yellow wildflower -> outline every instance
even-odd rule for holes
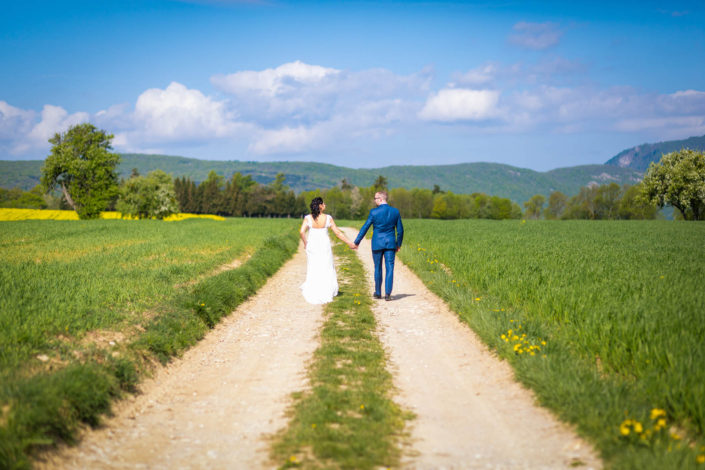
[[[660,417],[664,417],[667,415],[666,414],[665,410],[657,408],[655,408],[651,410],[650,417],[653,421],[654,420]]]
[[[624,436],[626,436],[630,434],[629,423],[630,425],[630,420],[625,420],[620,426],[620,433]]]
[[[703,454],[701,454],[696,456],[696,463],[701,464],[705,463],[705,455]]]

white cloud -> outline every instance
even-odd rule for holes
[[[554,57],[543,57],[532,63],[505,64],[489,62],[453,76],[450,82],[439,88],[432,88],[433,71],[427,68],[411,75],[400,75],[384,68],[352,71],[294,62],[261,71],[243,71],[211,77],[212,82],[224,95],[210,96],[202,91],[174,82],[163,88],[147,89],[131,104],[116,104],[94,114],[79,112],[71,114],[59,106],[47,105],[40,111],[20,109],[0,100],[0,149],[3,153],[34,158],[45,156],[49,148],[48,137],[80,122],[89,122],[116,135],[112,143],[117,151],[149,152],[190,154],[189,149],[219,148],[232,157],[241,158],[248,155],[285,157],[347,155],[411,138],[420,141],[427,135],[450,132],[462,138],[470,134],[500,135],[524,133],[580,135],[584,132],[636,133],[655,136],[655,140],[705,134],[705,92],[693,89],[664,93],[647,93],[628,87],[601,88],[579,78],[584,75],[581,64]],[[431,122],[441,122],[444,126],[427,126]]]
[[[27,133],[31,130],[32,122],[35,118],[35,112],[20,109],[13,106],[4,101],[0,101],[0,142],[6,141],[10,141],[18,135],[22,135]]]
[[[653,132],[657,135],[662,136],[661,139],[678,139],[691,136],[699,136],[705,134],[705,116],[673,116],[669,117],[651,117],[643,118],[639,117],[624,119],[617,121],[614,126],[615,129],[622,132]]]
[[[45,105],[41,113],[41,121],[33,127],[29,134],[29,138],[40,143],[46,142],[58,132],[65,132],[71,126],[89,121],[90,117],[88,113],[82,112],[78,112],[70,115],[62,107],[50,105]]]
[[[273,97],[293,90],[303,85],[315,85],[328,77],[340,73],[335,69],[306,64],[299,61],[291,62],[272,69],[266,69],[262,71],[243,71],[225,75],[219,74],[211,78],[212,83],[221,90],[234,95],[246,94],[255,92],[268,97]]]
[[[457,121],[471,121],[484,120],[497,116],[497,105],[500,92],[492,90],[450,89],[444,89],[429,97],[424,107],[419,113],[419,118],[424,120],[450,122]]]
[[[298,153],[310,149],[313,144],[317,132],[313,129],[300,126],[295,128],[286,127],[279,129],[261,131],[250,145],[248,150],[256,154],[262,155],[267,154],[294,153]]]
[[[562,34],[555,23],[548,22],[542,23],[522,22],[516,23],[513,27],[514,33],[509,36],[509,42],[524,48],[535,50],[542,50],[558,44]]]
[[[468,86],[476,86],[485,85],[494,80],[495,80],[498,73],[498,66],[495,64],[489,63],[471,70],[463,74],[459,74],[455,76],[455,80],[456,84]]]
[[[235,122],[223,103],[206,96],[198,90],[190,89],[179,83],[173,82],[165,89],[148,89],[138,97],[135,107],[134,116],[135,124],[139,125],[144,138],[151,140],[158,140],[162,139],[174,141],[201,138],[223,137],[228,135],[235,129]]]

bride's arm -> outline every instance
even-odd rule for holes
[[[340,229],[336,226],[335,222],[331,216],[331,220],[330,227],[338,238],[345,243],[351,248],[356,248],[356,245],[349,240],[347,238]]]
[[[307,243],[307,239],[305,234],[307,229],[308,229],[308,225],[306,219],[304,218],[302,225],[300,229],[300,237],[303,242],[304,246],[304,249],[306,249]]]

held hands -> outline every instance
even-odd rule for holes
[[[358,247],[358,245],[357,245],[352,242],[349,242],[347,243],[350,248],[354,250],[356,250]]]

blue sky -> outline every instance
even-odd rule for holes
[[[114,134],[115,151],[159,153],[217,160],[313,161],[365,168],[401,164],[429,165],[479,161],[499,162],[541,171],[580,164],[602,163],[623,149],[642,143],[685,138],[705,134],[705,5],[704,1],[638,2],[391,2],[318,2],[195,0],[4,2],[0,25],[0,160],[44,159],[49,151],[48,137],[86,120]]]

